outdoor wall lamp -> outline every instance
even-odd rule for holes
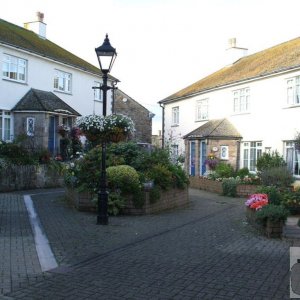
[[[107,33],[105,39],[101,46],[95,49],[96,54],[99,62],[100,68],[102,73],[103,83],[100,88],[103,92],[103,115],[105,118],[107,111],[107,91],[113,88],[107,85],[108,73],[110,72],[116,57],[117,56],[116,49],[112,47],[108,38]],[[103,140],[101,144],[102,148],[101,167],[100,190],[98,193],[98,209],[97,224],[104,225],[108,225],[108,193],[106,181],[106,142]]]

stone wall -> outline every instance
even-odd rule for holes
[[[0,192],[8,192],[13,191],[39,188],[58,187],[63,186],[63,180],[61,176],[54,170],[49,169],[47,165],[38,165],[40,166],[29,165],[21,166],[13,165],[0,170]]]
[[[152,133],[152,119],[151,112],[136,101],[121,91],[119,90],[115,90],[114,112],[117,114],[122,114],[127,116],[131,118],[134,122],[136,131],[133,137],[135,141],[145,143],[151,143]]]
[[[136,208],[130,198],[128,200],[124,209],[123,208],[123,213],[129,215],[139,215],[156,213],[162,211],[170,209],[175,208],[186,206],[189,204],[188,189],[170,189],[172,190],[165,191],[161,193],[161,197],[154,203],[150,203],[149,191],[144,191],[144,195],[145,203],[142,208]],[[66,191],[66,195],[68,202],[76,207],[80,211],[96,211],[96,206],[91,200],[93,197],[93,195],[87,192],[83,192],[79,193],[76,190],[67,188]]]
[[[202,177],[196,176],[190,176],[189,179],[190,183],[189,187],[207,191],[219,194],[222,194],[223,192],[222,186],[222,182],[207,179]],[[239,184],[237,187],[237,196],[240,197],[247,197],[255,192],[258,187],[257,185],[253,185]]]

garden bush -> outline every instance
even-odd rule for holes
[[[234,171],[233,167],[229,164],[223,163],[225,162],[221,162],[216,166],[215,171],[217,173],[218,177],[225,178],[233,177],[234,175]]]
[[[289,211],[285,208],[282,206],[275,205],[271,204],[264,206],[259,210],[257,211],[255,215],[256,221],[262,224],[262,225],[266,225],[266,223],[268,220],[272,222],[276,222],[285,221],[289,215]]]
[[[237,193],[237,186],[240,182],[241,181],[237,178],[224,178],[222,183],[223,195],[231,197],[236,197]]]
[[[260,172],[260,176],[262,185],[269,186],[273,186],[285,188],[283,187],[289,187],[294,181],[294,179],[290,171],[284,166],[280,166],[278,167],[272,167],[264,169]]]
[[[108,186],[111,190],[115,191],[120,190],[121,192],[126,194],[131,193],[140,189],[140,185],[139,176],[137,172],[133,167],[126,165],[119,165],[117,166],[112,166],[107,168],[106,173],[107,171],[107,176]]]
[[[256,166],[258,171],[261,171],[272,168],[285,166],[286,164],[282,156],[281,157],[277,151],[273,151],[272,153],[263,153],[257,160]]]

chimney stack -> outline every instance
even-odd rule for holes
[[[226,50],[226,56],[227,64],[230,65],[234,63],[238,60],[246,56],[247,54],[248,49],[246,48],[237,47],[236,44],[236,38],[231,38],[228,40],[228,44],[229,48],[227,49]]]
[[[43,22],[44,18],[44,13],[38,12],[36,13],[37,21],[28,22],[24,23],[24,28],[25,28],[34,32],[41,38],[44,39],[46,39],[46,24]]]

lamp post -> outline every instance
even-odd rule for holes
[[[116,49],[112,47],[106,34],[105,40],[102,45],[95,49],[98,60],[103,77],[103,83],[100,88],[103,92],[103,116],[106,116],[107,110],[107,91],[111,89],[107,84],[108,75],[113,65],[115,59],[117,55]],[[104,225],[108,225],[108,194],[106,180],[106,142],[102,141],[101,147],[102,145],[101,169],[100,190],[98,193],[98,209],[97,224]]]

